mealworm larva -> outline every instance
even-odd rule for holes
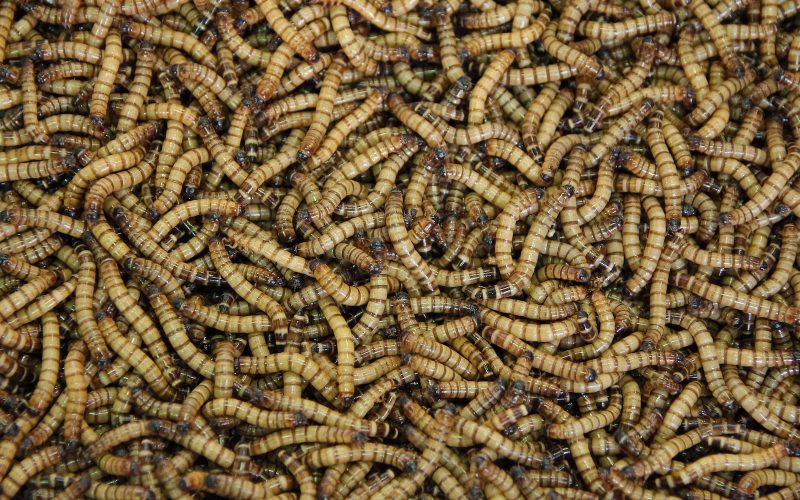
[[[639,6],[594,0],[496,2],[492,0],[299,1],[70,0],[16,4],[0,0],[0,407],[0,485],[3,496],[189,498],[196,493],[230,497],[327,498],[405,497],[494,498],[629,496],[636,498],[794,496],[800,360],[793,338],[800,296],[795,215],[800,215],[798,164],[800,44],[792,26],[797,2],[725,0],[644,0]]]
[[[65,446],[68,451],[74,449],[79,441],[81,422],[84,418],[83,414],[88,396],[87,389],[89,381],[85,375],[87,350],[84,342],[79,342],[72,345],[65,359],[65,376],[67,380],[66,392],[68,399],[65,409],[64,426],[63,432],[66,442]]]
[[[656,14],[648,15],[614,23],[604,23],[596,21],[581,21],[577,26],[577,32],[582,35],[592,38],[596,38],[604,42],[629,38],[645,34],[672,30],[677,23],[676,17],[672,14],[668,12],[661,12]]]
[[[461,60],[466,59],[475,58],[480,55],[494,50],[512,48],[522,47],[534,40],[538,39],[544,30],[546,25],[550,18],[551,13],[549,8],[544,8],[539,14],[535,20],[525,28],[504,33],[496,33],[473,38],[464,44],[461,50]]]
[[[155,62],[155,55],[151,46],[145,45],[138,54],[136,67],[133,81],[131,85],[130,92],[123,106],[119,111],[119,119],[117,125],[118,129],[124,131],[130,130],[134,127],[150,86]]]
[[[100,276],[106,289],[115,305],[125,316],[133,328],[137,330],[163,372],[174,385],[178,383],[178,376],[175,368],[167,353],[167,349],[158,331],[149,316],[136,304],[121,280],[118,267],[109,259],[104,259],[99,266]]]
[[[34,72],[34,66],[32,60],[27,60],[23,65],[20,76],[23,92],[22,98],[23,104],[23,121],[26,129],[36,142],[41,144],[50,141],[39,122],[36,98],[36,82]]]
[[[113,84],[113,77],[118,71],[123,58],[120,35],[112,29],[105,38],[105,49],[103,52],[102,64],[95,82],[90,102],[89,116],[95,126],[102,129],[106,120],[108,103],[110,98]]]
[[[718,19],[707,4],[701,0],[693,0],[689,5],[689,7],[709,34],[713,42],[728,73],[738,78],[744,75],[744,67],[738,57],[732,51],[730,39],[727,33],[720,23]]]
[[[514,59],[514,55],[512,51],[506,50],[497,55],[486,69],[482,76],[476,83],[469,98],[467,122],[470,124],[477,124],[483,121],[485,101],[497,85],[501,76],[508,68]]]
[[[9,471],[2,483],[3,494],[10,498],[23,487],[28,480],[41,471],[60,462],[63,458],[63,452],[58,446],[51,446],[42,449],[26,458]]]
[[[597,493],[603,493],[605,489],[604,485],[596,481],[599,475],[589,452],[588,440],[581,436],[568,441],[571,453],[575,462],[576,468],[592,490]],[[566,412],[555,405],[549,404],[540,409],[541,414],[547,419],[560,423],[571,423],[575,421]]]
[[[741,92],[743,88],[750,84],[755,78],[754,72],[748,70],[742,77],[727,80],[720,85],[715,87],[706,95],[704,99],[698,102],[696,108],[686,118],[687,122],[692,125],[696,126],[706,121],[719,106],[733,95]]]

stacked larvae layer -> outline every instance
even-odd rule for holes
[[[800,234],[800,0],[81,0],[0,0],[0,498],[180,499],[197,498],[463,498],[800,499]]]

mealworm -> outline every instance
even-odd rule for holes
[[[790,218],[800,206],[796,183],[800,44],[792,36],[796,3],[670,0],[633,6],[595,0],[494,2],[321,0],[305,6],[299,1],[68,0],[55,5],[0,2],[0,303],[0,450],[2,495],[189,498],[194,492],[240,497],[592,497],[616,490],[625,497],[668,498],[678,492],[707,499],[757,493],[785,497],[795,494],[798,353],[791,333],[798,316],[797,227]]]

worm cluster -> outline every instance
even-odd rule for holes
[[[800,346],[800,238],[800,36],[795,33],[799,0],[440,0],[0,0],[0,498],[182,499],[195,497],[336,499],[347,498],[800,498]]]

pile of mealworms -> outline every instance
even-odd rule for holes
[[[800,234],[800,0],[0,0],[0,498],[184,499],[197,497],[334,499],[353,498],[681,498],[800,498]]]

